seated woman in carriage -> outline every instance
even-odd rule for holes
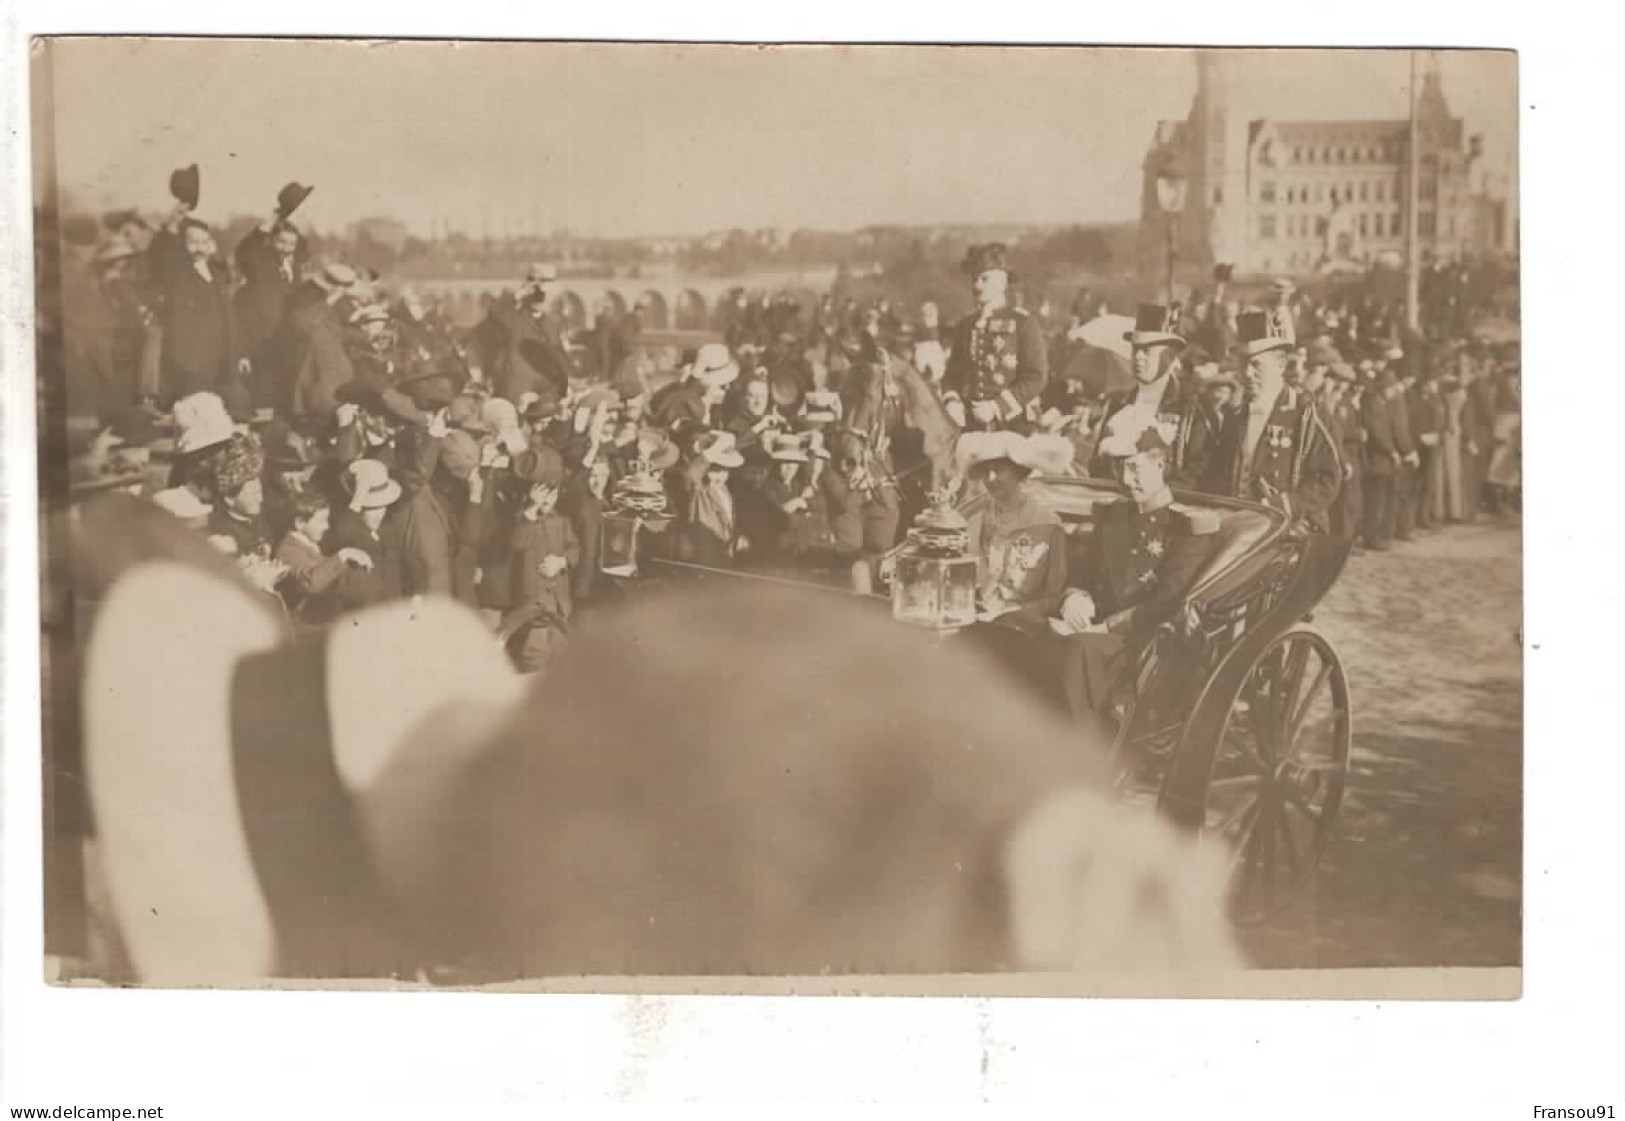
[[[1128,491],[1125,498],[1095,506],[1087,545],[1074,545],[1057,513],[1025,483],[1029,473],[1064,474],[1069,448],[1057,448],[1046,457],[1048,437],[1024,437],[1011,433],[974,433],[961,438],[958,456],[968,479],[985,484],[990,502],[971,543],[982,568],[979,607],[978,639],[1022,662],[1033,658],[1049,667],[1027,677],[1048,683],[1043,691],[1079,720],[1100,721],[1145,642],[1172,613],[1210,555],[1219,520],[1212,512],[1177,504],[1167,481],[1169,447],[1154,415],[1129,408],[1113,416],[1099,450]]]

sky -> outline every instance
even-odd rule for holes
[[[496,236],[560,230],[607,236],[688,235],[735,227],[850,229],[872,224],[1117,222],[1138,216],[1141,162],[1157,120],[1185,118],[1197,83],[1194,51],[1081,48],[753,47],[674,45],[80,39],[56,41],[53,68],[57,167],[61,185],[92,205],[168,209],[168,171],[195,161],[202,166],[202,218],[269,212],[279,186],[294,179],[317,187],[298,218],[326,230],[372,214],[394,216],[421,236],[440,226]],[[1402,51],[1226,51],[1234,103],[1245,116],[1318,120],[1404,117],[1410,64]],[[1441,57],[1445,95],[1470,132],[1482,132],[1490,159],[1510,162],[1516,150],[1516,61],[1509,53],[1451,52]]]

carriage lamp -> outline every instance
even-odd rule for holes
[[[609,576],[634,577],[638,573],[639,540],[644,531],[659,532],[669,524],[668,499],[658,474],[646,465],[641,465],[617,482],[611,496],[611,504],[601,521],[600,570]]]
[[[972,625],[976,618],[975,599],[978,571],[978,560],[969,553],[969,532],[967,520],[946,501],[941,500],[918,516],[897,559],[892,582],[893,616],[897,621],[937,631],[948,631]]]

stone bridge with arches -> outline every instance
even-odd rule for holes
[[[830,269],[765,271],[729,277],[683,276],[596,278],[561,277],[555,284],[551,307],[571,328],[589,327],[601,308],[623,315],[640,302],[644,307],[642,326],[650,330],[713,330],[722,324],[729,294],[742,289],[748,294],[792,294],[806,311],[830,289],[836,270]],[[426,301],[437,301],[457,325],[468,326],[478,321],[491,301],[517,288],[519,281],[456,278],[414,280],[405,284]]]

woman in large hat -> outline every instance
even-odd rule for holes
[[[985,622],[1017,614],[1022,618],[1005,620],[1020,625],[1039,626],[1058,608],[1067,578],[1066,537],[1060,518],[1027,482],[1033,474],[1069,475],[1074,449],[1065,438],[1045,435],[1025,436],[1011,432],[966,433],[956,446],[956,458],[963,477],[987,489],[988,507],[972,529],[972,546],[983,561],[978,608]]]

